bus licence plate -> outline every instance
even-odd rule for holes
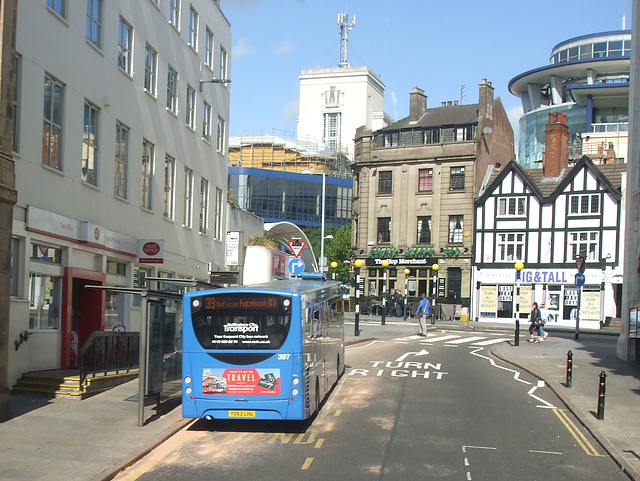
[[[229,411],[229,417],[238,418],[252,418],[256,415],[255,411]]]

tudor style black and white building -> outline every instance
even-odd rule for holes
[[[520,318],[528,317],[532,302],[544,303],[553,323],[574,327],[576,315],[580,315],[580,326],[598,328],[601,322],[620,316],[622,291],[623,222],[621,192],[626,184],[626,164],[596,165],[585,155],[570,167],[565,147],[566,121],[563,113],[551,114],[550,135],[559,132],[560,142],[548,142],[543,169],[525,170],[513,161],[492,174],[492,180],[476,201],[475,222],[472,316],[479,321],[498,321],[513,322],[516,289],[518,284],[515,263],[521,262],[525,265],[520,275],[519,304]],[[576,280],[578,270],[576,260],[579,256],[584,258],[584,284]]]

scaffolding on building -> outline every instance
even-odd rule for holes
[[[296,137],[284,131],[273,131],[273,133],[229,137],[229,167],[246,167],[298,173],[309,171],[316,173],[324,173],[329,176],[343,178],[352,178],[351,162],[346,154],[341,148],[331,149],[321,141],[316,139]]]

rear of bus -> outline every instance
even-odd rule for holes
[[[190,418],[221,419],[300,420],[309,417],[309,409],[304,396],[301,307],[300,295],[294,292],[240,288],[230,288],[185,294],[183,305],[183,390],[182,401],[183,417]]]

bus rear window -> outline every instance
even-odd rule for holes
[[[281,348],[288,334],[291,320],[291,298],[286,296],[253,293],[251,294],[234,293],[219,296],[211,295],[192,299],[191,307],[193,327],[197,340],[204,349],[211,350],[276,350]]]

